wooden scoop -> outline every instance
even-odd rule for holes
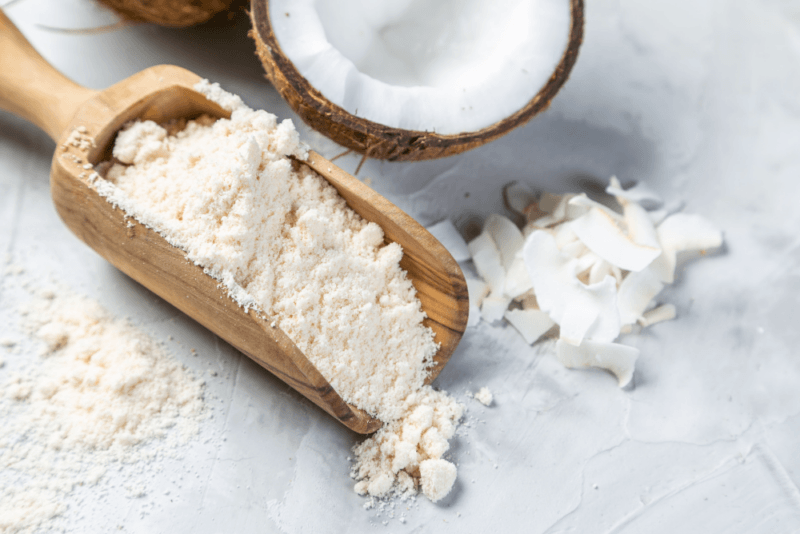
[[[226,118],[229,113],[193,89],[200,77],[176,66],[154,66],[99,92],[79,86],[59,73],[38,54],[0,10],[0,107],[33,122],[58,142],[51,167],[51,192],[57,211],[69,229],[113,265],[227,341],[357,433],[370,433],[381,427],[381,421],[346,403],[284,332],[251,310],[247,313],[230,298],[224,288],[185,257],[184,251],[169,245],[162,236],[137,222],[99,196],[91,182],[92,166],[109,158],[116,132],[128,121],[139,119],[161,123],[178,118],[192,118],[204,114]],[[382,226],[387,241],[401,244],[404,254],[401,265],[414,283],[427,318],[424,324],[432,329],[440,346],[428,381],[433,381],[450,358],[465,329],[468,312],[468,297],[463,273],[446,249],[412,218],[378,194],[313,151],[305,163],[332,184],[359,215]],[[94,140],[82,144],[78,138]]]

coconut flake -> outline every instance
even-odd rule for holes
[[[557,359],[568,368],[593,367],[605,369],[614,374],[618,380],[619,387],[624,387],[631,381],[636,360],[640,350],[626,345],[585,340],[577,347],[559,339],[556,344]]]
[[[603,280],[607,276],[612,275],[612,266],[607,262],[601,258],[598,259],[591,267],[589,275],[589,284],[595,284]]]
[[[524,239],[521,230],[509,219],[501,215],[493,214],[486,219],[484,228],[484,232],[489,234],[494,242],[500,254],[502,265],[506,270],[510,269],[516,255],[517,251],[521,249],[524,243]]]
[[[662,252],[652,263],[648,268],[651,271],[656,274],[660,281],[667,284],[673,283],[676,264],[676,254],[674,250],[664,248]]]
[[[564,257],[557,248],[554,238],[546,231],[536,231],[527,238],[523,251],[523,256],[540,308],[549,314],[552,320],[561,326],[561,338],[573,344],[579,344],[585,335],[598,319],[599,312],[603,309],[605,315],[596,326],[597,332],[605,338],[616,328],[618,334],[619,322],[616,306],[616,285],[613,278],[608,277],[598,284],[586,286],[579,281],[575,274],[576,261]]]
[[[481,315],[484,320],[490,323],[496,322],[503,318],[504,313],[507,309],[512,299],[504,296],[493,293],[486,297],[485,297],[481,306]]]
[[[468,260],[471,257],[470,252],[464,239],[449,219],[445,219],[440,222],[433,225],[427,229],[450,253],[457,262]]]
[[[561,253],[565,256],[571,258],[576,259],[583,255],[588,249],[579,239],[566,245],[560,248]]]
[[[472,257],[473,261],[478,272],[484,280],[489,286],[492,291],[502,291],[504,286],[505,278],[505,270],[503,267],[500,253],[490,235],[484,231],[467,245]]]
[[[484,282],[480,280],[472,278],[466,278],[466,281],[468,292],[470,306],[479,307],[481,304],[484,298],[489,291],[488,285]]]
[[[666,218],[658,227],[657,232],[662,247],[678,252],[683,251],[712,249],[720,247],[722,243],[722,233],[701,215],[677,213]]]
[[[661,246],[655,226],[647,212],[643,207],[636,203],[625,201],[623,205],[624,213],[624,218],[627,228],[628,234],[633,241],[638,244],[654,248],[660,249]]]
[[[647,327],[660,322],[674,319],[676,316],[676,309],[674,305],[670,304],[665,304],[647,312],[645,312],[639,320],[639,324],[643,327]]]
[[[572,229],[589,249],[610,263],[628,271],[640,271],[652,262],[661,253],[660,249],[635,243],[627,236],[607,213],[597,208],[591,208],[587,214],[571,222]]]
[[[647,307],[655,296],[664,288],[658,275],[648,268],[641,271],[631,273],[620,283],[617,299],[620,320],[623,325],[632,324],[639,320]]]
[[[532,344],[555,325],[548,313],[535,309],[516,310],[506,310],[504,316],[508,321],[523,337],[528,344]]]
[[[623,223],[623,218],[620,214],[606,206],[589,198],[585,193],[581,193],[572,197],[569,201],[568,220],[574,220],[585,215],[593,208],[601,211],[607,215],[617,223]]]
[[[510,298],[515,299],[521,295],[529,291],[533,286],[529,276],[520,250],[506,275],[504,294]]]

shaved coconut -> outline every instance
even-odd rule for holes
[[[591,272],[591,269],[599,262],[605,262],[595,254],[584,247],[585,253],[577,259],[575,270],[577,277],[588,271]],[[601,277],[593,282],[590,280],[586,280],[590,285],[601,281],[605,277]]]
[[[559,248],[562,254],[567,257],[576,259],[586,253],[588,249],[581,241],[577,240]]]
[[[661,248],[661,246],[656,229],[646,210],[637,203],[625,201],[623,205],[624,213],[624,218],[630,238],[636,243],[654,248]]]
[[[507,272],[505,284],[504,294],[513,299],[527,292],[533,287],[520,251],[517,255],[511,267]]]
[[[658,227],[658,236],[662,246],[666,249],[677,251],[702,250],[721,247],[722,241],[722,233],[706,219],[698,215],[678,213],[666,218]]]
[[[674,305],[670,304],[666,304],[644,313],[640,319],[639,317],[639,323],[644,327],[650,326],[659,322],[675,319],[676,315],[676,309]]]
[[[483,299],[489,291],[488,285],[483,281],[471,278],[466,278],[466,281],[468,292],[470,306],[480,307]]]
[[[604,205],[597,202],[589,198],[585,193],[573,196],[569,201],[569,208],[568,212],[570,220],[574,220],[586,214],[593,208],[601,211],[616,222],[621,223],[623,222],[623,218],[620,214]]]
[[[614,277],[618,285],[623,280],[623,276],[622,272],[620,268],[614,265],[611,265],[611,273],[613,277]]]
[[[503,291],[505,280],[505,270],[502,264],[500,253],[490,235],[485,231],[467,245],[472,257],[473,261],[478,272],[487,283],[492,291]]]
[[[651,264],[650,269],[665,283],[673,283],[677,259],[677,252],[683,251],[702,250],[719,247],[722,243],[722,235],[720,231],[712,226],[705,218],[695,215],[677,213],[667,217],[657,228],[658,237],[663,249],[661,255]]]
[[[620,284],[617,298],[620,320],[622,324],[632,324],[639,320],[647,307],[655,296],[664,288],[659,276],[648,268],[638,272],[631,272]]]
[[[528,310],[507,310],[504,315],[508,322],[518,330],[528,344],[532,344],[555,325],[548,313],[538,310],[530,309]]]
[[[616,339],[620,333],[621,323],[618,311],[617,298],[617,286],[616,281],[613,277],[609,276],[602,281],[585,287],[591,293],[594,298],[593,303],[598,309],[597,317],[586,333],[585,337],[592,340],[606,342],[610,342]]]
[[[605,338],[616,329],[618,335],[619,321],[616,309],[616,284],[612,277],[608,277],[598,284],[587,286],[581,283],[575,275],[576,261],[564,257],[558,249],[552,236],[543,230],[532,233],[527,239],[523,251],[523,256],[540,308],[547,313],[561,328],[561,337],[570,343],[579,344],[585,335],[597,321],[596,331]],[[608,316],[598,319],[601,310]]]
[[[571,224],[568,222],[564,222],[550,230],[556,242],[557,248],[562,249],[571,243],[579,241],[578,237],[573,230]]]
[[[591,268],[589,276],[589,283],[593,284],[597,283],[601,281],[607,276],[612,274],[611,268],[611,264],[610,264],[601,258],[598,258],[598,261],[594,262]]]
[[[637,203],[643,207],[648,206],[654,208],[664,203],[659,195],[653,191],[645,184],[640,182],[628,189],[622,189],[621,185],[614,175],[610,180],[610,184],[606,189],[606,193],[615,196],[622,205],[622,200]]]
[[[481,307],[481,315],[484,320],[491,323],[498,321],[503,318],[505,312],[510,304],[512,299],[501,295],[491,294],[484,298]]]
[[[525,216],[529,211],[530,207],[537,202],[537,195],[526,186],[517,182],[512,182],[504,187],[503,191],[504,203],[509,210],[519,215]]]
[[[471,257],[470,252],[464,239],[449,219],[445,219],[427,229],[450,253],[457,262],[468,260]]]
[[[652,262],[661,253],[660,249],[635,243],[626,235],[622,231],[612,218],[605,212],[597,208],[591,208],[587,214],[571,222],[572,229],[586,246],[606,261],[623,269],[631,271],[640,271]]]
[[[521,249],[524,243],[524,239],[521,231],[512,221],[502,215],[492,214],[486,220],[484,228],[484,232],[490,235],[500,253],[502,264],[506,270],[510,269],[516,255],[517,251]]]
[[[605,369],[614,374],[618,380],[619,387],[624,387],[631,381],[636,360],[639,354],[639,350],[633,347],[614,343],[607,343],[585,340],[578,346],[571,345],[560,340],[556,344],[556,352],[558,360],[564,365],[571,368],[594,367]]]

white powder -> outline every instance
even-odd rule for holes
[[[487,406],[491,405],[493,400],[493,396],[490,390],[486,387],[481,387],[479,391],[474,394],[474,399]]]
[[[245,308],[253,307],[271,318],[288,335],[346,401],[367,411],[387,424],[377,434],[356,448],[358,491],[381,496],[392,490],[413,491],[420,478],[419,465],[427,459],[439,459],[446,450],[462,409],[455,401],[423,384],[437,348],[432,331],[421,324],[425,316],[410,280],[399,265],[403,252],[398,244],[385,245],[383,231],[351,210],[330,184],[305,166],[296,171],[289,156],[305,160],[307,152],[290,120],[278,124],[274,115],[249,109],[237,98],[204,81],[195,88],[233,112],[230,120],[205,117],[160,126],[150,121],[128,124],[118,136],[112,153],[117,161],[97,184],[99,193],[142,223],[156,230],[226,287],[231,297]],[[448,478],[435,477],[435,481],[423,486],[441,493]]]
[[[2,377],[0,393],[0,414],[4,427],[0,441],[0,532],[38,531],[67,509],[66,499],[77,485],[97,484],[113,463],[129,463],[177,453],[179,447],[197,432],[203,413],[202,384],[147,336],[126,322],[113,319],[97,302],[59,290],[39,293],[20,312],[25,330],[42,342],[39,356],[29,355],[11,376]]]

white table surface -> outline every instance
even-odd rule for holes
[[[54,278],[96,298],[116,314],[126,316],[169,345],[179,359],[206,376],[214,415],[180,461],[165,461],[141,498],[131,498],[110,479],[75,495],[60,525],[73,532],[200,533],[324,532],[739,533],[800,532],[800,207],[800,7],[792,0],[591,0],[587,4],[585,41],[572,76],[546,113],[500,140],[463,155],[432,162],[397,164],[369,161],[359,175],[427,226],[448,216],[460,226],[501,209],[501,186],[513,180],[556,192],[586,190],[615,174],[624,182],[643,181],[670,201],[685,201],[687,211],[704,215],[725,231],[725,251],[687,264],[659,299],[676,304],[679,318],[623,340],[641,349],[632,389],[620,390],[604,371],[567,371],[554,360],[552,343],[529,347],[511,327],[482,324],[470,330],[436,383],[466,403],[468,422],[451,445],[460,472],[452,494],[439,503],[396,504],[395,512],[365,509],[348,476],[350,447],[360,439],[272,376],[106,263],[65,229],[49,198],[48,173],[54,144],[41,130],[0,111],[0,252],[26,269],[26,276]],[[247,33],[246,16],[228,28],[173,30],[138,24],[99,34],[56,33],[35,24],[75,29],[113,22],[115,17],[86,0],[16,0],[6,11],[47,60],[79,83],[101,89],[152,64],[179,64],[241,95],[249,105],[270,110],[282,118],[296,118],[263,77]],[[340,149],[299,124],[311,145],[330,158]],[[464,395],[485,385],[495,393],[495,404],[487,409]],[[4,289],[0,307],[12,311],[18,293]],[[353,172],[359,158],[347,156],[336,163]],[[3,323],[0,337],[14,327]]]

